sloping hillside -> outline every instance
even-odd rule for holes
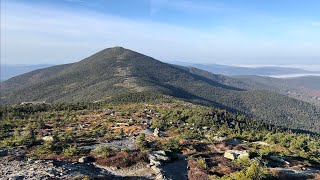
[[[320,106],[320,77],[316,76],[308,76],[292,78],[282,78],[284,79],[267,77],[257,76],[237,76],[235,78],[250,86],[245,89],[262,89],[271,91],[279,93],[300,100],[314,104]]]
[[[255,116],[260,120],[274,124],[288,127],[294,129],[300,129],[314,131],[319,131],[320,123],[320,110],[316,107],[304,102],[289,98],[285,96],[266,91],[244,90],[247,85],[241,83],[241,81],[219,75],[214,75],[210,73],[190,68],[185,69],[161,62],[145,55],[126,49],[118,47],[103,50],[77,63],[57,66],[35,71],[10,79],[2,84],[1,89],[1,104],[7,104],[18,103],[24,101],[37,101],[39,100],[51,102],[82,101],[95,101],[137,93],[146,92],[157,95],[167,95],[193,102],[244,113]]]

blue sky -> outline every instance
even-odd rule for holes
[[[182,61],[198,63],[243,64],[320,64],[320,1],[316,0],[216,0],[67,0],[1,0],[1,63],[12,64],[58,64],[78,61],[104,48],[116,46],[121,46],[138,51],[163,61]]]

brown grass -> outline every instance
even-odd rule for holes
[[[191,180],[210,180],[209,175],[208,177],[208,172],[200,165],[194,160],[192,159],[193,160],[189,160],[188,163],[189,170],[188,171],[188,179]]]
[[[129,167],[136,164],[140,162],[146,162],[148,159],[147,154],[139,152],[118,152],[113,156],[106,158],[101,158],[96,160],[96,163],[103,166],[113,167],[117,167],[122,168]]]
[[[229,174],[235,172],[239,170],[237,166],[235,166],[232,162],[225,158],[220,156],[217,156],[210,159],[208,165],[210,169],[211,167],[211,173],[220,176]]]
[[[54,160],[61,161],[74,162],[78,162],[78,159],[82,156],[69,156],[59,155],[55,155],[51,154],[53,155],[49,155],[42,159],[49,160]]]

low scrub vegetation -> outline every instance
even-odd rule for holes
[[[274,126],[262,123],[242,115],[235,114],[219,109],[206,107],[171,99],[147,103],[109,103],[87,106],[81,103],[76,104],[30,105],[20,105],[0,108],[0,149],[24,149],[26,153],[25,158],[52,159],[75,161],[84,156],[89,156],[95,158],[97,164],[105,166],[112,166],[120,168],[127,167],[140,163],[147,163],[149,151],[165,151],[172,161],[179,159],[178,154],[188,155],[188,179],[268,179],[280,176],[273,172],[272,167],[290,168],[292,166],[319,167],[320,159],[320,137],[316,134],[307,134],[297,133]],[[230,160],[222,156],[226,150],[246,151],[249,156],[245,159]],[[160,131],[156,133],[152,132],[156,127]],[[280,159],[278,163],[275,159]]]

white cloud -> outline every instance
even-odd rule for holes
[[[218,26],[206,31],[202,30],[155,22],[129,19],[98,14],[91,12],[69,11],[36,6],[30,6],[19,4],[9,4],[2,9],[1,16],[1,57],[2,63],[24,64],[33,63],[53,63],[57,64],[80,60],[95,52],[104,48],[115,46],[123,46],[149,55],[161,60],[199,60],[208,62],[223,63],[231,63],[235,61],[245,60],[249,57],[255,61],[260,57],[269,57],[270,55],[282,57],[290,56],[319,55],[319,43],[307,43],[302,46],[298,44],[292,44],[271,39],[252,37],[231,26]]]

